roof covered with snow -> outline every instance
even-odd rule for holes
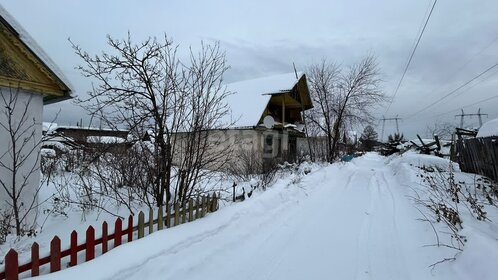
[[[82,126],[60,125],[56,125],[55,131],[56,130],[82,130],[101,131],[106,131],[125,132],[129,132],[129,130],[125,129],[111,128],[91,127],[90,126],[86,127]]]
[[[71,83],[69,81],[58,67],[42,49],[21,25],[0,5],[0,21],[8,26],[13,29],[18,37],[37,58],[51,71],[54,75],[68,90],[68,95],[64,99],[68,98],[71,87]]]
[[[478,132],[477,137],[490,137],[494,136],[498,137],[498,118],[491,120],[483,124],[481,128],[480,128]]]
[[[226,99],[227,102],[230,109],[231,118],[225,122],[231,127],[241,127],[256,126],[258,123],[273,94],[285,93],[292,90],[299,80],[299,79],[296,79],[296,73],[286,73],[288,74],[283,74],[232,83],[226,85],[226,89],[231,93]],[[301,78],[303,74],[298,72],[297,76]]]

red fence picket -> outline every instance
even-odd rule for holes
[[[61,251],[61,241],[59,237],[55,235],[50,244],[50,255],[40,258],[39,251],[39,244],[34,242],[31,248],[31,261],[25,264],[19,265],[18,258],[18,254],[15,250],[11,249],[5,257],[5,268],[3,272],[0,272],[0,280],[18,280],[20,274],[31,270],[31,276],[38,276],[40,273],[40,266],[50,264],[50,273],[61,270],[61,266],[62,258],[69,257],[69,266],[76,266],[78,263],[78,252],[85,251],[86,262],[95,258],[95,246],[102,244],[102,254],[106,253],[109,249],[109,240],[114,240],[114,247],[121,246],[123,235],[127,235],[127,242],[133,242],[133,233],[139,229],[139,226],[133,226],[134,219],[131,214],[128,218],[128,223],[127,228],[123,230],[121,218],[117,218],[114,227],[114,233],[109,234],[107,221],[102,224],[102,237],[95,239],[95,229],[90,225],[86,232],[86,240],[84,244],[78,245],[78,235],[76,231],[72,231],[70,237],[70,248]],[[165,223],[168,227],[172,226],[170,218],[175,217],[175,225],[179,224],[178,218],[182,217],[182,222],[186,222],[186,215],[187,210],[191,211],[188,221],[193,220],[193,217],[203,216],[206,211],[209,212],[217,210],[217,203],[218,197],[213,195],[212,210],[206,209],[211,203],[204,198],[202,203],[198,197],[195,207],[196,212],[194,216],[191,203],[189,203],[189,209],[186,209],[185,203],[182,208],[176,207],[175,212],[171,212],[171,207],[167,206],[166,213],[166,220],[165,222],[161,211],[156,220],[149,219],[149,234],[152,233],[153,224],[160,223]],[[149,217],[153,217],[153,213],[149,212]],[[158,230],[163,227],[158,225]]]
[[[11,249],[7,254],[5,258],[5,275],[6,279],[11,280],[15,280],[19,279],[18,262],[18,254],[15,250]]]
[[[60,237],[56,236],[52,239],[50,247],[50,273],[55,272],[60,270],[61,268],[61,242]]]
[[[93,227],[91,226],[89,226],[86,232],[86,261],[90,261],[90,260],[94,259],[95,255],[95,231]]]
[[[103,222],[102,227],[102,254],[105,254],[108,250],[108,226],[107,222]]]
[[[31,276],[38,276],[39,274],[39,246],[37,242],[34,242],[31,248],[31,261],[32,265],[31,272]]]
[[[122,237],[122,222],[120,218],[117,218],[115,224],[114,244],[114,248],[119,246],[121,245]]]
[[[77,233],[74,229],[71,234],[70,241],[70,266],[76,266],[77,264],[77,256],[78,250],[77,237]]]

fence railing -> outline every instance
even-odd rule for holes
[[[484,175],[498,182],[498,137],[487,137],[485,138],[479,138],[461,139],[456,142],[456,152],[455,159],[459,164],[462,171]]]
[[[128,243],[134,241],[134,233],[136,233],[136,239],[144,238],[146,229],[149,235],[154,231],[154,224],[158,230],[162,230],[164,227],[168,228],[204,217],[207,213],[217,211],[219,203],[219,197],[214,194],[211,196],[199,196],[195,200],[191,199],[181,205],[178,202],[173,205],[167,205],[165,211],[163,207],[158,208],[156,217],[154,220],[154,210],[150,208],[147,221],[145,219],[145,214],[142,210],[138,213],[137,224],[134,223],[134,216],[130,215],[127,220],[127,228],[123,230],[123,221],[120,217],[115,220],[113,233],[109,233],[109,226],[107,222],[102,222],[102,235],[96,239],[95,234],[95,227],[89,226],[84,234],[86,238],[84,244],[78,244],[78,233],[74,230],[70,236],[70,247],[61,251],[61,240],[57,235],[53,238],[50,244],[50,253],[46,256],[40,257],[39,243],[34,242],[31,247],[31,259],[29,262],[19,265],[18,254],[15,250],[11,249],[5,257],[5,266],[4,271],[0,272],[0,280],[16,280],[23,276],[36,276],[40,275],[40,267],[49,264],[49,273],[55,272],[61,270],[62,266],[62,262],[64,258],[69,258],[67,265],[70,267],[78,265],[78,253],[85,251],[84,261],[90,261],[96,257],[96,253],[104,254],[111,249],[120,246],[125,239]],[[100,251],[96,250],[100,244]]]

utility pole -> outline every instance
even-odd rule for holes
[[[384,115],[382,119],[382,128],[381,137],[381,141],[383,141],[383,138],[385,126],[385,122],[388,121],[395,121],[396,126],[396,130],[399,135],[399,125],[398,121],[403,119],[401,118],[399,118],[397,114],[396,117],[387,118],[386,119]]]
[[[484,116],[488,117],[488,114],[485,114],[481,113],[481,108],[479,108],[477,113],[473,114],[466,114],[463,109],[461,109],[462,113],[458,115],[455,115],[455,117],[460,117],[460,128],[463,128],[464,122],[464,118],[467,117],[478,116],[479,122],[479,127],[483,126],[482,125],[482,116]]]

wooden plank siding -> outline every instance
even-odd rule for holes
[[[456,144],[456,160],[459,164],[462,171],[466,172],[479,174],[488,177],[493,180],[498,181],[498,137],[485,137],[483,138],[459,139]]]

